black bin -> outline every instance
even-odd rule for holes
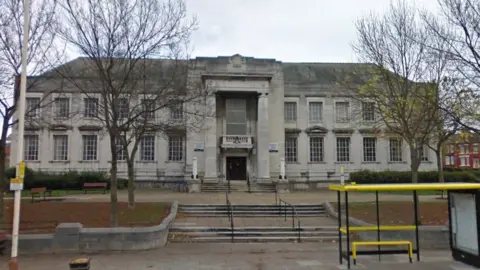
[[[70,270],[89,270],[90,268],[90,258],[76,258],[78,259],[73,259],[69,264]]]

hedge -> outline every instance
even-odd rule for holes
[[[110,182],[109,175],[103,172],[84,172],[70,171],[62,173],[49,173],[41,171],[35,171],[27,167],[25,171],[24,188],[25,190],[37,187],[45,187],[49,190],[83,190],[83,184],[87,182],[100,182],[107,183],[107,187],[110,188]],[[128,184],[128,180],[119,178],[118,181],[118,188],[122,189],[126,188]],[[15,168],[9,168],[6,172],[6,178],[9,179],[15,177]]]
[[[350,181],[360,184],[395,183],[411,183],[411,171],[375,171],[363,170],[351,173],[350,172]],[[444,172],[444,178],[445,182],[480,182],[480,171],[457,171],[455,172]],[[433,183],[438,182],[438,171],[423,171],[418,173],[418,183]]]

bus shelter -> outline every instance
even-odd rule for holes
[[[447,191],[448,197],[449,234],[450,248],[454,259],[472,266],[480,267],[480,183],[432,183],[410,184],[352,184],[342,185],[330,185],[329,189],[337,192],[338,228],[339,262],[343,265],[343,259],[347,261],[348,270],[351,266],[351,259],[356,265],[357,256],[366,255],[379,255],[379,259],[382,254],[407,254],[410,263],[416,255],[416,260],[420,262],[420,252],[418,214],[418,191]],[[412,212],[414,223],[410,225],[380,225],[379,192],[411,192],[413,203]],[[349,219],[349,192],[375,192],[376,226],[351,226]],[[381,231],[414,231],[414,244],[410,239],[398,240],[381,240]],[[359,241],[351,239],[351,232],[375,231],[377,238],[373,241]],[[342,192],[344,196],[345,214],[345,225],[342,224],[341,204],[342,200]],[[374,250],[357,250],[362,246],[378,247]],[[347,242],[344,248],[342,241],[344,233]],[[392,247],[404,247],[404,249],[392,249]],[[391,248],[382,248],[383,246]]]

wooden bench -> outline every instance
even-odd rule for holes
[[[408,248],[408,255],[410,263],[412,262],[413,254],[413,247],[412,242],[408,241],[354,241],[352,244],[352,251],[353,263],[356,264],[357,250],[357,246],[407,246]]]
[[[89,191],[95,190],[96,191],[103,191],[103,194],[105,194],[107,190],[107,183],[84,183],[83,187],[84,193],[85,195]]]
[[[34,202],[34,198],[36,197],[40,197],[39,198],[43,196],[43,198],[45,201],[47,196],[51,197],[52,195],[52,190],[47,190],[46,187],[39,187],[37,188],[32,188],[30,189],[32,201],[32,203]]]
[[[6,232],[4,231],[0,231],[0,255],[3,255],[6,249],[7,245],[7,241]]]

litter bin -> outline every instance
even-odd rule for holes
[[[70,270],[89,270],[90,268],[90,258],[78,258],[73,260],[69,262]]]

